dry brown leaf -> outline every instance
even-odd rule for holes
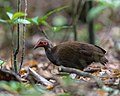
[[[27,71],[25,68],[21,68],[20,73],[20,75],[23,75],[28,72]]]
[[[55,87],[50,85],[49,85],[45,88],[49,89],[53,89]]]
[[[118,70],[113,70],[113,75],[116,77],[120,77],[120,71]]]
[[[38,63],[40,63],[34,60],[30,60],[28,61],[24,64],[22,65],[25,66],[29,66],[30,67],[37,66]]]
[[[108,96],[108,93],[101,89],[100,88],[97,92],[98,95],[96,96]]]

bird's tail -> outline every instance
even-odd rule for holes
[[[100,63],[104,65],[105,64],[109,61],[104,57],[102,57],[100,61]]]

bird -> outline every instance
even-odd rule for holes
[[[102,48],[96,45],[91,44],[87,43],[84,43],[76,41],[67,41],[59,44],[55,46],[53,46],[52,42],[46,38],[40,38],[36,44],[35,43],[34,49],[36,49],[40,47],[43,47],[45,49],[45,53],[46,53],[48,59],[54,64],[58,66],[62,66],[66,67],[79,69],[82,70],[92,63],[95,62],[99,62],[104,65],[104,63],[105,65],[108,61],[105,56],[106,51]]]

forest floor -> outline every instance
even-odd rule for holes
[[[116,40],[111,39],[112,37],[105,32],[99,32],[96,37],[100,37],[99,39],[101,43],[100,42],[100,46],[107,50],[106,57],[109,61],[109,62],[104,66],[99,63],[93,63],[86,68],[85,70],[89,71],[92,75],[97,76],[103,83],[102,87],[100,87],[99,83],[98,85],[99,81],[97,81],[93,78],[82,75],[84,76],[82,76],[78,74],[77,75],[59,71],[59,67],[51,63],[47,58],[43,49],[39,49],[33,50],[33,48],[31,48],[27,49],[25,54],[24,61],[23,65],[20,71],[19,75],[13,74],[9,74],[9,72],[3,71],[1,71],[1,73],[0,80],[4,79],[4,81],[9,81],[13,80],[22,82],[22,84],[19,84],[14,82],[0,83],[0,92],[1,96],[34,96],[32,95],[39,96],[120,96],[120,49],[115,49],[118,47],[117,42]],[[7,57],[6,63],[3,68],[6,70],[11,70],[11,59]],[[5,53],[7,54],[9,53],[5,51],[7,50],[2,50],[3,58]],[[21,56],[20,58],[18,61],[21,61]],[[112,34],[114,33],[110,33],[108,34]]]

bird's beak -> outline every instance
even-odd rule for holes
[[[38,47],[36,44],[33,49],[37,49]]]

